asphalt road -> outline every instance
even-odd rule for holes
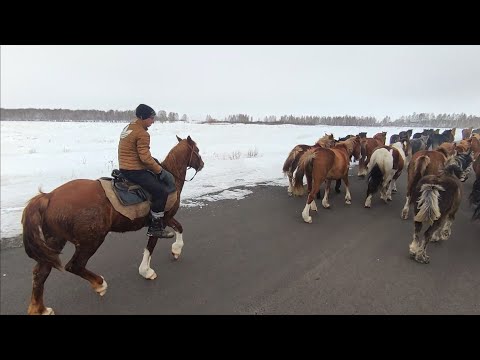
[[[152,256],[151,266],[159,276],[153,281],[143,279],[137,272],[146,242],[145,230],[122,234],[111,233],[89,263],[88,268],[105,277],[109,286],[103,299],[94,292],[86,281],[70,273],[53,270],[45,285],[45,304],[59,314],[146,314],[456,314],[480,314],[480,222],[470,222],[472,211],[466,199],[471,190],[474,179],[470,178],[464,185],[464,199],[448,241],[428,245],[431,264],[423,265],[411,260],[407,250],[413,234],[413,219],[401,220],[400,214],[404,201],[406,178],[404,172],[397,183],[399,191],[390,204],[384,204],[376,194],[370,210],[363,207],[366,190],[365,180],[356,178],[356,166],[351,172],[352,205],[344,205],[344,186],[340,195],[331,190],[331,210],[324,210],[318,200],[319,210],[311,224],[304,223],[301,217],[306,198],[287,197],[286,187],[259,186],[251,189],[254,193],[242,200],[226,200],[210,203],[202,208],[182,208],[176,216],[184,228],[184,247],[180,260],[174,261],[170,253],[171,239],[160,240]],[[34,261],[27,257],[22,247],[1,250],[1,301],[0,314],[26,314],[31,292],[31,273]],[[73,253],[73,245],[67,244],[61,258],[64,265]]]

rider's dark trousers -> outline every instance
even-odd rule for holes
[[[154,174],[149,171],[145,170],[124,170],[120,169],[121,173],[130,181],[134,183],[139,185],[152,195],[152,201],[151,210],[156,213],[162,212],[164,211],[168,195],[163,185],[159,182]]]

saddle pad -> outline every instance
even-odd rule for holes
[[[104,190],[107,197],[116,211],[123,215],[131,220],[138,218],[145,217],[149,213],[150,209],[150,202],[146,201],[133,205],[125,206],[121,204],[113,190],[111,180],[98,179],[102,186]]]
[[[125,206],[121,204],[112,188],[112,184],[111,179],[98,179],[102,186],[104,190],[107,197],[116,211],[117,211],[131,220],[133,220],[137,218],[146,216],[149,212],[150,208],[150,202],[146,201],[133,205]],[[166,202],[165,211],[169,211],[173,207],[177,200],[178,193],[179,192],[175,191],[169,194]]]

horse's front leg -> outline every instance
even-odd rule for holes
[[[172,249],[171,251],[174,258],[176,260],[178,259],[181,253],[184,244],[183,239],[183,227],[176,219],[172,218],[167,221],[168,225],[172,227],[175,231],[176,237],[175,236],[175,241],[172,245]]]
[[[157,275],[154,270],[150,267],[151,258],[151,254],[152,254],[157,242],[158,238],[158,237],[149,236],[148,243],[146,248],[145,248],[142,261],[139,267],[139,271],[140,275],[147,279],[154,280],[157,276]]]
[[[292,196],[293,194],[293,174],[292,172],[288,172],[287,174],[289,183],[287,193],[288,191],[288,196]]]

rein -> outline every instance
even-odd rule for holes
[[[198,172],[195,168],[195,173],[192,177],[191,179],[187,180],[186,178],[182,179],[176,176],[173,172],[169,170],[162,164],[162,168],[163,167],[172,174],[174,178],[178,179],[176,180],[187,181],[192,181]],[[196,156],[199,157],[199,155],[188,143],[187,145],[191,151],[190,158],[187,164],[190,164],[190,162],[192,159],[193,154],[195,153]],[[187,166],[187,170],[193,167],[188,165]],[[172,153],[172,155],[174,158],[175,160],[175,157]]]

